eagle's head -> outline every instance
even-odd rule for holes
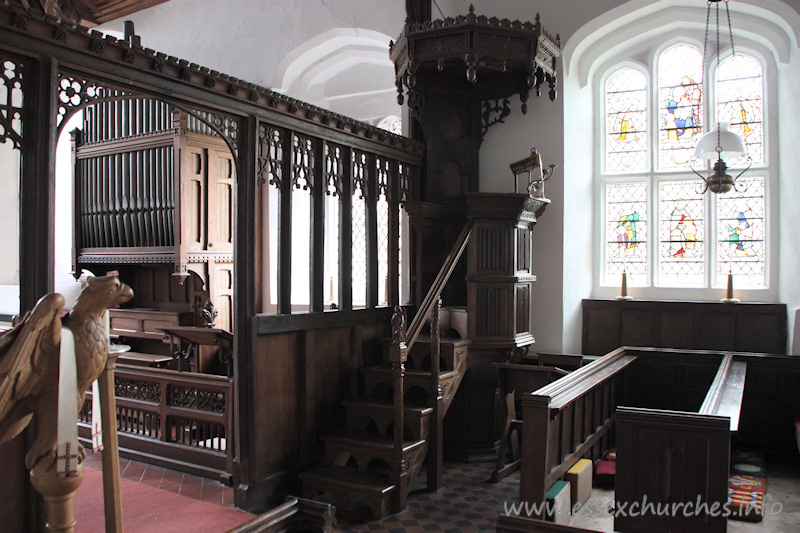
[[[92,316],[100,316],[107,308],[118,307],[119,305],[128,301],[133,297],[133,290],[126,284],[120,281],[119,277],[115,275],[109,276],[87,278],[88,284],[79,295],[76,303],[73,309],[80,310]]]

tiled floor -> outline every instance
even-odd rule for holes
[[[348,509],[337,518],[338,528],[344,532],[461,532],[465,533],[492,531],[498,515],[506,512],[507,506],[518,501],[519,483],[519,472],[495,484],[487,482],[493,465],[489,463],[476,464],[446,463],[443,488],[435,493],[425,492],[423,484],[418,484],[409,497],[407,510],[395,515],[390,515],[382,520],[373,520],[365,508]],[[771,513],[769,507],[762,523],[729,521],[728,531],[740,533],[795,533],[800,530],[800,462],[795,457],[781,461],[768,463],[767,502],[780,513]],[[233,508],[233,490],[219,482],[121,458],[121,477],[192,498]],[[599,517],[586,513],[579,516],[573,516],[570,525],[605,532],[613,531],[613,519],[608,516]],[[613,491],[594,490],[590,503],[603,505],[613,500]],[[101,469],[99,455],[87,454],[87,467]]]
[[[186,497],[228,507],[234,507],[233,489],[217,481],[179,472],[156,466],[120,457],[120,470],[122,478],[141,483],[159,489],[182,495]],[[102,470],[101,459],[101,454],[87,453],[87,467]]]
[[[425,492],[423,484],[417,485],[409,497],[406,511],[378,520],[372,520],[368,513],[346,512],[344,517],[338,517],[338,526],[345,532],[357,531],[406,532],[470,532],[493,531],[498,514],[506,512],[504,506],[517,501],[519,492],[519,473],[514,474],[494,484],[487,481],[494,464],[488,463],[474,464],[454,463],[445,465],[442,489],[434,493]]]

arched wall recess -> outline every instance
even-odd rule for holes
[[[705,7],[685,0],[662,0],[655,2],[644,0],[634,0],[614,9],[582,26],[564,45],[563,57],[565,69],[570,77],[577,77],[580,87],[585,87],[600,65],[637,47],[648,40],[680,31],[704,32],[706,13]],[[763,2],[752,0],[738,0],[730,3],[731,21],[737,37],[748,39],[765,47],[772,53],[778,63],[787,63],[792,49],[800,40],[800,13],[779,0],[767,0]]]
[[[278,66],[274,78],[277,91],[312,102],[316,105],[363,120],[371,120],[397,112],[394,94],[394,68],[389,58],[389,47],[390,37],[380,32],[358,28],[334,28],[311,39],[291,51]]]

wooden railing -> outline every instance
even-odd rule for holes
[[[169,370],[118,365],[115,371],[115,390],[117,413],[117,427],[120,449],[128,455],[153,461],[175,468],[228,481],[233,467],[232,381],[226,377],[197,373],[180,373]],[[79,417],[80,436],[85,441],[91,438],[91,390]]]
[[[625,349],[620,349],[530,394],[524,394],[522,399],[523,411],[522,474],[520,480],[520,502],[527,502],[535,506],[545,501],[546,490],[583,456],[598,457],[607,448],[614,421],[614,413],[619,401],[621,377],[624,372],[638,357],[626,354]]]
[[[463,228],[408,328],[405,327],[406,311],[398,306],[392,319],[392,342],[389,353],[389,360],[392,366],[394,397],[394,441],[395,463],[393,467],[393,480],[397,485],[395,508],[405,509],[409,482],[407,469],[403,462],[404,428],[404,377],[407,355],[418,337],[425,322],[431,318],[431,401],[434,411],[430,430],[428,436],[428,488],[435,491],[441,486],[442,468],[442,430],[444,414],[442,408],[443,397],[439,380],[439,372],[440,334],[438,317],[441,293],[468,243],[473,225],[472,221],[468,221]]]

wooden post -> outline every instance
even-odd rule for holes
[[[406,508],[409,477],[408,466],[403,458],[404,438],[404,375],[405,369],[404,364],[407,358],[406,331],[406,317],[404,309],[398,305],[394,310],[392,321],[392,331],[393,341],[390,348],[389,360],[392,368],[394,395],[393,409],[394,415],[393,441],[394,445],[394,453],[392,469],[392,482],[396,485],[392,508],[392,512],[398,512]]]
[[[521,457],[520,489],[519,502],[526,502],[535,510],[542,510],[547,488],[545,479],[549,471],[549,458],[552,452],[549,448],[551,444],[550,431],[549,397],[522,395],[523,415]],[[544,513],[530,517],[544,519]]]
[[[440,333],[439,314],[441,306],[441,298],[437,298],[437,302],[433,307],[430,317],[431,340],[430,346],[431,396],[431,404],[433,408],[432,419],[428,436],[428,490],[432,492],[439,490],[442,486],[443,454],[443,436],[442,432],[444,415],[442,407],[443,397],[439,376],[440,368]]]
[[[101,417],[103,429],[102,438],[103,446],[102,461],[104,509],[106,533],[123,533],[124,529],[123,524],[120,485],[120,473],[115,396],[114,371],[117,355],[109,353],[106,366],[99,378],[99,387],[101,407]]]

